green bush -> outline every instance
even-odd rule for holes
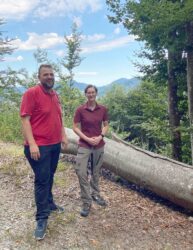
[[[4,141],[22,143],[23,138],[21,128],[21,126],[19,114],[19,108],[17,107],[5,105],[6,106],[0,107],[0,139]]]

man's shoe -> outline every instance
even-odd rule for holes
[[[56,205],[51,207],[50,208],[50,213],[54,212],[63,213],[64,212],[64,208],[60,206]]]
[[[107,206],[107,203],[106,202],[101,196],[97,195],[93,195],[92,198],[98,205],[103,206]]]
[[[89,214],[91,208],[91,204],[83,204],[82,210],[80,211],[80,215],[84,217],[87,217]]]
[[[41,219],[37,221],[37,224],[34,234],[36,240],[40,240],[44,239],[44,238],[46,234],[47,223],[47,219]]]

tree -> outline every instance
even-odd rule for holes
[[[5,39],[3,36],[3,31],[0,31],[0,61],[3,61],[4,55],[7,54],[11,54],[15,49],[12,45],[12,41],[15,39],[11,39],[7,37]],[[1,17],[0,20],[0,26],[5,24],[5,22]]]
[[[178,69],[177,65],[180,64],[185,42],[184,33],[184,28],[185,24],[192,16],[193,3],[189,0],[185,1],[171,0],[160,0],[162,1],[154,0],[126,1],[114,0],[116,1],[106,0],[107,4],[109,5],[112,12],[116,15],[109,17],[111,22],[117,23],[122,22],[125,28],[131,33],[138,36],[138,39],[146,42],[151,50],[166,49],[168,52],[168,88],[170,124],[172,134],[173,148],[173,158],[181,160],[181,151],[180,147],[181,141],[179,127],[180,123],[180,119],[178,107],[178,85],[179,85],[177,77],[178,72],[176,70]]]
[[[81,38],[81,34],[77,30],[77,26],[73,23],[72,30],[72,34],[70,37],[66,36],[65,37],[67,49],[67,55],[62,60],[58,60],[58,64],[48,59],[48,53],[46,50],[39,48],[35,51],[34,56],[36,60],[38,65],[44,63],[51,64],[55,72],[57,80],[55,87],[59,94],[63,111],[65,118],[65,122],[68,126],[72,126],[72,121],[73,115],[75,110],[78,105],[83,102],[84,98],[82,94],[78,89],[72,88],[73,84],[73,69],[78,66],[79,66],[82,60],[79,55],[81,50],[80,46]],[[62,70],[62,67],[65,67],[69,72],[70,76],[65,75]],[[33,77],[35,80],[35,75]]]
[[[45,49],[41,49],[39,46],[36,51],[33,53],[34,57],[36,60],[38,64],[48,63],[49,62],[48,59],[48,53]]]
[[[43,49],[41,48],[39,46],[33,54],[34,57],[37,63],[37,72],[40,65],[41,64],[48,64],[52,65],[53,68],[56,74],[62,76],[61,70],[60,63],[57,63],[53,61],[48,58],[48,53],[46,49]],[[37,73],[33,74],[33,77],[36,82],[37,80]],[[67,79],[67,77],[63,76],[64,79]]]
[[[126,127],[128,127],[128,118],[127,120],[128,114],[128,109],[126,105],[127,95],[127,93],[124,88],[120,86],[114,85],[110,91],[108,91],[104,97],[100,98],[100,101],[105,104],[108,108],[110,116],[110,120],[111,126],[117,133],[123,133],[126,131]]]
[[[25,69],[21,69],[17,71],[10,68],[9,68],[3,72],[5,73],[1,75],[0,78],[0,93],[1,97],[0,100],[0,105],[2,105],[2,106],[9,103],[12,105],[14,105],[19,106],[20,102],[21,94],[20,88],[21,86],[25,86],[26,83],[28,78],[28,75]]]
[[[72,26],[72,32],[71,36],[64,35],[67,50],[67,54],[61,61],[61,65],[68,70],[69,74],[69,81],[71,88],[73,85],[73,79],[74,75],[73,70],[75,67],[79,66],[83,59],[83,58],[80,57],[81,47],[81,40],[82,42],[81,34],[78,30],[77,26],[74,22]]]
[[[85,97],[77,88],[73,88],[66,82],[68,81],[60,80],[57,92],[59,93],[59,95],[62,107],[64,117],[65,125],[66,126],[68,127],[72,127],[72,124],[74,113],[77,107],[85,101]]]
[[[193,21],[189,21],[186,26],[187,41],[187,45],[186,49],[187,53],[187,77],[188,95],[188,103],[189,111],[190,129],[191,127],[190,133],[191,141],[191,145],[192,163],[193,161]]]
[[[1,74],[0,79],[0,136],[1,140],[21,143],[22,141],[22,135],[20,125],[19,109],[21,100],[22,93],[24,89],[22,86],[26,85],[27,79],[28,79],[26,70],[22,69],[17,71],[10,68],[8,68]]]
[[[58,61],[61,67],[60,66],[60,71],[58,71],[59,75],[58,87],[57,88],[60,95],[61,100],[63,109],[63,112],[65,116],[65,120],[69,126],[71,126],[74,113],[76,108],[84,101],[84,97],[82,93],[77,89],[73,88],[74,68],[79,66],[83,59],[80,57],[81,47],[81,34],[78,30],[77,25],[73,22],[72,29],[72,33],[70,36],[64,35],[65,40],[65,44],[67,49],[67,55],[63,57],[63,59]],[[64,75],[62,71],[62,67],[68,70],[69,74],[69,76]]]
[[[126,91],[120,87],[114,86],[100,101],[108,107],[110,119],[110,124],[114,131],[120,134],[124,140],[128,141],[134,144],[151,151],[164,154],[168,156],[171,151],[169,145],[170,141],[169,137],[168,114],[167,109],[166,86],[159,85],[152,82],[145,81],[141,83],[138,87],[132,90]]]

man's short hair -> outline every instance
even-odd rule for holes
[[[96,86],[94,85],[90,85],[92,84],[88,85],[87,86],[84,91],[85,95],[86,94],[89,88],[94,88],[97,94],[98,92],[98,90]]]
[[[39,67],[38,72],[38,76],[39,76],[42,68],[48,68],[53,69],[52,65],[48,64],[41,64]]]

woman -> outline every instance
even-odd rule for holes
[[[81,197],[83,204],[80,214],[85,217],[89,215],[90,210],[92,201],[93,200],[98,204],[102,206],[106,206],[105,200],[100,196],[99,191],[99,181],[100,169],[103,161],[104,149],[104,145],[105,143],[103,139],[108,130],[108,116],[106,107],[97,103],[96,98],[98,89],[93,85],[88,85],[85,89],[85,95],[87,99],[87,102],[79,107],[77,109],[75,113],[73,127],[74,132],[79,136],[79,145],[76,162],[76,173],[78,177],[80,185],[81,193]],[[90,156],[92,160],[91,176],[90,183],[88,179],[87,168]]]

